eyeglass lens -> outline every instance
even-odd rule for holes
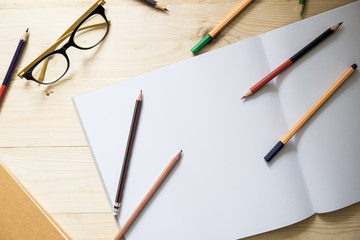
[[[74,35],[73,41],[75,45],[71,44],[75,47],[83,49],[89,49],[95,46],[101,42],[107,34],[108,28],[108,24],[102,15],[98,14],[94,14],[82,23],[77,29]],[[32,72],[33,77],[38,81],[41,79],[40,83],[47,84],[53,83],[63,77],[69,67],[69,63],[64,54],[55,51],[36,65]]]
[[[91,16],[88,19],[82,23],[76,32],[74,36],[74,42],[78,47],[83,48],[91,48],[95,46],[100,42],[102,41],[105,36],[107,32],[107,28],[108,28],[106,20],[100,15],[99,14],[95,14]]]
[[[42,61],[33,69],[32,74],[36,79],[42,79],[42,83],[46,84],[51,83],[61,78],[66,72],[68,68],[68,62],[64,55],[60,53],[54,53],[49,56]]]

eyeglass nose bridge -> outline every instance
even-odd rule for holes
[[[68,41],[64,46],[59,49],[60,52],[67,56],[66,51],[68,48],[74,45],[72,42],[73,41]]]

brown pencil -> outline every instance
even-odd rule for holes
[[[129,218],[122,227],[118,233],[115,237],[114,240],[120,240],[144,208],[156,191],[164,181],[169,174],[172,170],[180,158],[182,151],[181,151],[174,157],[173,157],[161,174],[152,186],[145,196],[141,201]]]
[[[165,11],[169,11],[166,7],[155,0],[140,0],[143,2],[150,6],[151,6],[157,9]]]
[[[120,209],[121,201],[125,184],[126,176],[129,163],[134,139],[138,120],[139,118],[142,101],[143,97],[142,95],[142,91],[140,91],[140,93],[136,101],[132,120],[129,135],[127,144],[124,158],[121,172],[118,187],[114,205],[113,213],[115,216],[119,213]]]

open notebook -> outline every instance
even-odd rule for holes
[[[360,109],[357,105],[360,101],[360,76],[358,69],[301,129],[273,160],[269,165],[262,159],[274,145],[340,76],[353,63],[360,63],[360,1],[281,28],[163,68],[78,96],[73,99],[109,198],[110,204],[114,201],[135,101],[141,89],[144,97],[119,218],[120,225],[124,223],[174,154],[183,149],[183,155],[180,162],[126,235],[127,239],[188,240],[204,239],[211,240],[232,240],[279,228],[302,220],[314,214],[336,210],[354,203],[360,200],[360,159]],[[332,35],[260,90],[243,102],[239,99],[254,84],[325,30],[342,21],[343,25]]]

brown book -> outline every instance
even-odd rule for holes
[[[4,164],[0,160],[0,240],[51,240],[71,240],[70,236],[68,235],[40,205],[33,197],[15,177]]]

